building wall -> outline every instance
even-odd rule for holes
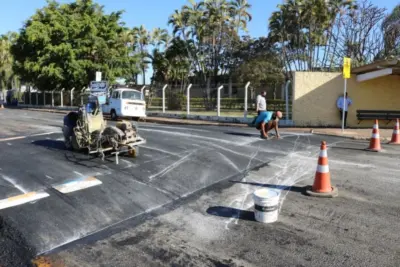
[[[344,81],[341,73],[311,72],[295,72],[293,82],[293,120],[296,126],[311,126],[315,127],[322,126],[328,126],[341,127],[341,122],[339,112],[336,106],[336,102],[339,96],[343,94],[344,86]],[[400,110],[400,76],[393,75],[379,78],[363,82],[357,82],[354,76],[348,80],[347,89],[349,96],[353,101],[353,105],[349,109],[347,123],[349,127],[359,127],[361,128],[372,127],[373,121],[370,120],[362,121],[359,125],[356,116],[356,110],[360,109],[383,110]],[[393,122],[387,125],[385,121],[380,121],[380,127],[393,127]]]

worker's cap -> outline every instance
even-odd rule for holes
[[[276,114],[276,115],[280,120],[282,117],[282,112],[281,111],[277,111]]]

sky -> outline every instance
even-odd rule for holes
[[[189,2],[186,0],[97,0],[96,2],[104,6],[106,13],[114,11],[123,10],[125,11],[122,18],[128,27],[144,25],[148,29],[152,29],[156,27],[171,29],[167,24],[168,18],[176,9],[180,9],[181,6]],[[0,10],[0,35],[10,31],[18,31],[22,26],[24,21],[34,14],[37,9],[46,5],[46,0],[2,0],[2,6]],[[267,36],[268,31],[268,19],[272,12],[276,10],[277,5],[282,3],[284,0],[247,0],[251,5],[250,13],[252,14],[253,19],[248,25],[249,34],[253,37]],[[391,11],[396,4],[400,4],[400,0],[370,0],[373,4]],[[58,0],[58,2],[65,3],[72,2],[71,0]],[[151,72],[145,78],[149,79]]]

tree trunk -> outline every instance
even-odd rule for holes
[[[229,98],[232,98],[232,75],[233,74],[229,73],[229,82],[228,86],[229,92]]]
[[[143,87],[146,83],[145,80],[145,69],[143,66],[142,71],[143,75],[142,79],[143,85],[142,83]]]

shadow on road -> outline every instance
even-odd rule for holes
[[[44,140],[37,140],[32,142],[32,144],[39,146],[40,146],[51,149],[65,150],[65,146],[63,141],[59,141],[55,140],[46,139]]]
[[[361,151],[365,151],[365,150],[368,146],[367,144],[365,147],[361,148],[350,147],[334,146],[330,147],[330,149],[337,149],[350,150]]]
[[[253,211],[243,210],[238,209],[234,208],[219,206],[215,206],[207,209],[207,213],[211,215],[223,217],[228,218],[235,218],[243,220],[251,221],[255,221],[254,213]]]
[[[247,133],[238,132],[234,132],[226,131],[228,132],[224,132],[224,134],[234,135],[237,136],[252,137],[259,137],[260,135],[259,133],[255,134]]]
[[[300,193],[304,193],[305,189],[305,187],[295,186],[279,185],[269,184],[257,183],[249,182],[235,181],[231,180],[230,182],[235,183],[245,184],[254,186],[272,188],[270,189],[275,189],[289,191]]]

